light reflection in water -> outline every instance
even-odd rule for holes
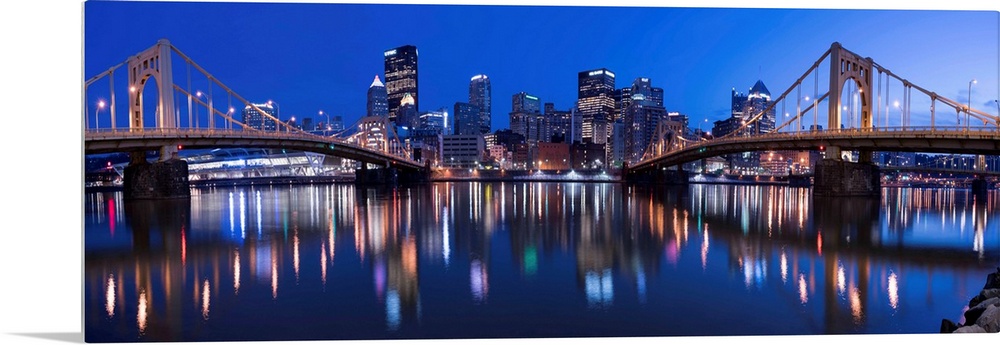
[[[614,298],[613,283],[610,269],[606,269],[599,272],[593,271],[587,271],[585,278],[585,286],[588,305],[591,308],[606,308],[611,306]]]
[[[787,282],[787,277],[788,267],[786,254],[783,249],[780,256],[780,267],[782,282],[785,283]]]
[[[799,276],[798,284],[799,294],[800,300],[802,304],[806,304],[808,301],[808,296],[805,278],[803,274],[800,273]]]
[[[255,192],[256,206],[256,220],[258,232],[259,234],[262,230],[262,214],[261,207],[262,209],[260,192],[259,190]],[[244,236],[245,238],[245,234],[244,232]]]
[[[320,268],[321,266],[321,280],[324,288],[325,288],[327,279],[327,262],[326,247],[326,243],[321,243]]]
[[[890,271],[890,274],[888,278],[888,286],[887,290],[889,298],[889,302],[890,306],[894,310],[898,308],[899,297],[898,284],[898,279],[895,273]]]
[[[147,299],[146,292],[143,288],[139,293],[137,309],[137,324],[140,335],[145,332],[147,325]]]
[[[473,299],[476,303],[482,303],[487,299],[489,290],[488,272],[482,262],[474,258],[470,265],[470,287]]]
[[[296,226],[294,231],[293,229],[293,267],[297,285],[299,282],[300,257],[299,246],[300,245],[299,240],[297,228]]]
[[[210,286],[209,282],[206,278],[203,283],[202,296],[202,315],[204,320],[208,320],[209,315],[210,299]]]
[[[277,296],[278,288],[278,279],[277,262],[277,258],[274,254],[271,257],[271,268],[270,275],[271,279],[272,299],[276,300]]]
[[[838,293],[842,295],[845,292],[846,286],[845,268],[844,268],[843,264],[838,262],[837,275],[837,281]]]
[[[445,264],[446,268],[450,262],[450,241],[449,222],[445,221],[442,225],[442,250]],[[449,219],[448,214],[449,211],[447,205],[442,210],[444,219]]]
[[[116,285],[113,274],[109,274],[106,285],[106,310],[109,318],[114,316],[115,302],[116,294],[115,287]]]
[[[708,223],[704,224],[703,236],[703,240],[701,250],[701,259],[703,271],[707,269],[707,261],[709,250],[709,238]]]
[[[245,198],[244,192],[241,191],[239,195],[240,220],[241,238],[245,238],[246,221],[246,217]],[[258,235],[260,234],[258,231]]]
[[[233,193],[229,191],[228,197],[229,195],[228,201],[230,233],[235,237],[235,223],[234,212]],[[245,238],[242,233],[240,238]]]
[[[241,271],[240,253],[238,249],[234,250],[233,271],[234,282],[233,284],[234,290],[234,294],[238,295],[240,287]]]
[[[850,293],[850,305],[853,318],[855,324],[861,324],[863,315],[862,308],[862,304],[861,299],[860,292],[857,287],[852,286]]]
[[[963,269],[941,268],[907,252],[912,243],[886,245],[885,236],[897,236],[927,246],[938,245],[963,251],[971,257],[996,255],[991,245],[998,234],[985,223],[994,216],[992,204],[967,205],[950,193],[886,193],[881,204],[903,201],[882,214],[846,206],[815,203],[815,212],[802,212],[812,206],[808,191],[762,191],[748,187],[699,186],[689,195],[635,192],[634,186],[620,200],[615,186],[530,184],[495,186],[433,185],[440,195],[422,196],[420,190],[376,191],[357,198],[350,197],[351,186],[325,189],[340,196],[315,201],[324,190],[305,192],[300,202],[327,210],[326,220],[286,196],[275,196],[280,212],[290,214],[291,236],[281,237],[280,214],[262,214],[260,200],[269,191],[252,191],[255,207],[241,203],[241,234],[246,207],[257,212],[259,239],[243,243],[235,236],[235,196],[229,192],[229,237],[226,233],[226,190],[217,193],[211,215],[200,221],[172,227],[167,236],[153,236],[153,250],[136,240],[136,254],[167,257],[187,265],[155,262],[168,276],[151,279],[165,287],[141,288],[137,323],[142,333],[158,334],[169,321],[171,299],[184,298],[185,311],[198,310],[207,320],[212,290],[227,285],[217,280],[232,274],[234,291],[241,303],[217,298],[212,322],[239,318],[227,309],[242,310],[254,294],[266,300],[268,285],[275,301],[279,283],[286,282],[281,306],[310,297],[308,284],[325,286],[328,277],[364,283],[336,285],[338,294],[349,285],[363,285],[376,310],[385,302],[386,322],[376,318],[379,327],[408,330],[415,305],[419,316],[420,286],[427,290],[422,302],[437,309],[441,293],[428,288],[457,273],[440,268],[469,266],[469,281],[472,298],[463,302],[481,304],[473,310],[488,311],[505,306],[504,290],[552,278],[560,273],[560,260],[567,255],[578,258],[575,292],[576,303],[596,309],[609,309],[614,303],[614,280],[626,284],[615,309],[641,305],[655,307],[664,300],[664,283],[680,279],[699,279],[687,274],[701,264],[700,276],[728,281],[731,288],[757,287],[748,293],[771,298],[783,298],[796,306],[814,301],[805,311],[823,313],[834,304],[836,317],[857,328],[835,329],[844,332],[883,330],[876,323],[904,302],[911,306],[914,284],[889,266],[926,273],[927,266],[957,280],[966,280]],[[129,273],[109,275],[107,268],[97,277],[90,277],[97,315],[131,315],[127,304],[139,288],[121,285]],[[949,218],[944,224],[958,227],[957,215],[967,218],[965,236],[926,244],[952,234],[933,217]],[[923,223],[899,227],[900,216],[919,208],[924,207]],[[336,268],[332,263],[336,238],[348,243]],[[225,248],[213,253],[212,226],[228,242]],[[167,292],[154,304],[149,296],[170,289],[170,280],[182,281],[180,292]],[[118,228],[119,234],[150,237],[124,222]],[[767,270],[778,260],[781,282],[767,280]],[[700,248],[687,241],[688,231],[702,228]],[[527,204],[503,205],[515,189]],[[478,209],[488,214],[474,215],[471,226],[462,214]],[[869,283],[865,271],[869,264],[879,272]],[[523,275],[508,278],[510,260]],[[191,283],[191,277],[205,277],[205,271],[216,279]],[[249,283],[241,284],[242,265],[248,268]],[[519,216],[503,217],[506,208],[518,209]],[[302,288],[289,284],[292,268]],[[471,197],[483,199],[469,202],[465,188],[476,188]],[[355,231],[336,233],[337,226],[355,227]],[[934,302],[945,300],[934,286]],[[259,225],[261,217],[269,217],[269,228]],[[494,283],[494,296],[489,297],[489,283]],[[320,268],[314,266],[318,247]],[[832,217],[821,213],[833,207]],[[876,253],[870,259],[857,253]],[[200,199],[209,207],[207,193]],[[575,212],[575,203],[586,206]],[[153,328],[146,324],[151,313]],[[591,210],[591,202],[603,207]]]
[[[389,290],[387,294],[385,305],[386,311],[386,321],[387,327],[391,330],[396,330],[399,328],[401,321],[401,310],[400,299],[397,290]]]

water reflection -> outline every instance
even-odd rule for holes
[[[527,336],[789,334],[936,332],[926,325],[957,314],[984,275],[996,262],[1000,240],[996,207],[998,193],[977,202],[962,191],[888,189],[878,199],[812,198],[808,189],[771,186],[733,186],[699,185],[677,188],[570,183],[445,183],[409,188],[357,188],[345,185],[195,189],[190,200],[120,202],[119,193],[87,194],[85,242],[87,341],[128,340],[336,339],[412,337],[487,337],[515,333]],[[680,311],[729,309],[738,306],[730,315],[712,315],[714,324],[732,325],[723,330],[697,322]],[[295,334],[263,325],[296,327]],[[485,320],[510,320],[502,328]],[[552,319],[573,320],[552,325]],[[134,317],[132,327],[122,321]]]

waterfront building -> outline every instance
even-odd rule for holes
[[[649,78],[640,77],[635,79],[631,87],[620,90],[621,95],[629,95],[628,99],[622,99],[618,105],[624,106],[622,120],[621,135],[623,139],[620,159],[632,165],[641,160],[656,135],[657,126],[663,121],[669,120],[667,112],[662,105],[662,89],[656,88],[661,91],[654,91]],[[684,127],[679,128],[671,127],[678,135],[684,134]],[[655,92],[659,92],[659,96],[654,96]],[[660,97],[659,101],[654,97]]]
[[[579,123],[575,123],[573,118],[574,114],[573,110],[556,110],[553,103],[545,103],[544,111],[545,115],[548,120],[548,132],[550,136],[549,142],[556,142],[552,138],[557,136],[560,137],[562,142],[572,143],[573,141],[574,124],[579,125]],[[575,138],[579,141],[579,136]]]
[[[514,152],[517,144],[525,143],[525,137],[518,133],[513,132],[513,130],[507,129],[499,130],[494,132],[494,144],[498,145],[502,145],[509,152]]]
[[[605,144],[599,144],[587,142],[578,142],[570,145],[571,167],[573,169],[589,169],[604,168],[606,160],[606,151]]]
[[[442,146],[443,139],[440,130],[436,129],[418,129],[412,130],[409,134],[409,141],[413,160],[422,163],[429,162],[434,166],[440,166]]]
[[[527,133],[526,140],[533,142],[549,142],[551,139],[550,122],[547,114],[539,113],[530,113],[526,115],[527,121],[527,127],[526,125]]]
[[[549,170],[563,170],[570,169],[570,145],[565,143],[554,143],[540,142],[536,144],[532,160],[535,162],[534,167],[538,169]]]
[[[615,105],[614,99],[615,89],[615,73],[605,68],[593,70],[578,72],[578,93],[577,108],[582,116],[582,141],[605,145],[611,130],[610,124],[613,120]]]
[[[443,135],[441,144],[442,154],[442,160],[441,165],[450,168],[475,168],[482,162],[485,149],[485,143],[481,135],[476,134],[472,135]]]

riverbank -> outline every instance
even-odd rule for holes
[[[347,178],[340,176],[306,176],[302,177],[256,177],[225,179],[193,180],[189,181],[191,187],[217,187],[240,186],[267,185],[292,185],[315,184],[342,183],[352,183],[354,178]]]
[[[1000,332],[1000,267],[998,267],[996,272],[987,275],[986,283],[979,294],[971,299],[962,317],[957,324],[947,319],[942,319],[941,333],[996,333]]]

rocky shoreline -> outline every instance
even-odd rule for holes
[[[1000,332],[1000,267],[998,267],[996,272],[988,274],[986,283],[981,292],[970,300],[968,308],[964,313],[964,321],[962,320],[957,324],[947,319],[942,319],[941,329],[941,333],[995,333]]]

